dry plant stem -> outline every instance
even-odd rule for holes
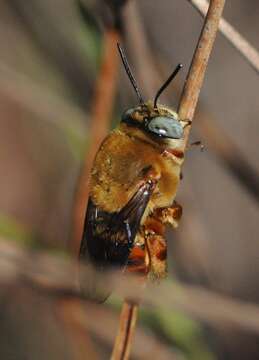
[[[182,96],[179,108],[179,115],[181,119],[185,119],[192,120],[198,99],[208,61],[215,38],[218,27],[219,20],[223,10],[224,4],[224,0],[215,0],[210,2],[210,7],[206,18],[204,24],[199,41],[196,48],[193,59],[185,85]],[[113,356],[112,359],[118,360],[123,359],[127,359],[127,354],[125,350],[125,357],[123,357],[123,341],[126,341],[125,326],[125,321],[123,318],[123,313],[122,311],[120,331],[116,341],[118,352],[118,357]],[[145,56],[142,58],[149,59],[147,55],[148,51],[148,48],[140,45],[146,45],[141,36],[137,48],[141,48]],[[135,24],[140,24],[134,16],[137,13],[132,3],[132,13],[130,13],[132,19],[134,18]],[[187,127],[185,132],[184,147],[185,148],[187,144],[190,127]],[[135,27],[135,33],[138,31],[141,34],[140,27]],[[152,65],[147,68],[151,69]],[[136,38],[136,34],[135,34],[134,39]]]
[[[182,94],[178,111],[180,118],[192,121],[196,107],[200,91],[208,62],[215,39],[218,28],[220,18],[224,8],[225,0],[211,0],[208,11],[194,55],[192,61]],[[191,126],[187,126],[185,129],[185,133],[183,151],[186,148],[189,136]]]
[[[117,328],[117,321],[118,323],[117,315],[113,310],[106,307],[101,307],[97,304],[87,303],[87,306],[82,306],[82,301],[73,299],[71,305],[68,309],[74,321],[75,325],[77,324],[80,328],[82,327],[87,333],[90,332],[95,337],[97,336],[103,344],[112,344],[114,340],[114,333]],[[160,338],[154,334],[146,333],[145,329],[138,328],[136,330],[136,334],[134,338],[134,346],[131,350],[131,358],[137,360],[148,359],[152,356],[156,359],[167,360],[171,359],[178,360],[183,359],[177,352],[172,349],[172,346],[161,343]],[[103,319],[103,322],[96,321],[97,318]]]
[[[127,360],[129,357],[131,344],[133,339],[134,332],[137,318],[138,305],[129,301],[125,300],[121,311],[119,328],[111,358],[111,360]]]
[[[92,360],[97,360],[98,358],[96,353],[88,331],[81,324],[76,321],[73,310],[76,309],[79,311],[83,312],[83,304],[78,301],[78,299],[65,299],[60,298],[56,303],[56,312],[58,317],[60,317],[63,325],[64,332],[70,341],[73,345],[74,353],[74,360],[85,360],[86,356],[84,355],[87,354],[88,358]]]
[[[103,44],[103,53],[100,71],[96,85],[95,94],[93,104],[91,126],[90,130],[91,138],[91,143],[84,162],[78,184],[76,188],[77,189],[74,206],[73,233],[72,240],[70,246],[73,253],[77,256],[79,249],[82,235],[84,219],[88,196],[88,183],[92,164],[95,155],[102,141],[108,132],[113,107],[116,88],[116,83],[118,68],[118,62],[119,58],[116,49],[116,45],[120,38],[118,31],[114,30],[107,30],[104,35]]]
[[[233,174],[250,195],[259,200],[259,177],[253,166],[248,163],[239,147],[233,141],[217,124],[211,117],[211,114],[203,107],[198,110],[197,119],[198,120],[196,125],[201,134],[207,141],[216,155]],[[127,31],[127,39],[129,46],[130,52],[134,61],[136,74],[140,81],[143,93],[150,98],[155,93],[162,81],[158,71],[154,63],[154,59],[150,51],[142,24],[136,6],[136,1],[132,0],[128,5],[125,17],[125,23]],[[164,97],[169,104],[170,98],[165,93]],[[163,58],[162,68],[168,69],[168,63],[165,67]],[[146,71],[142,70],[148,68],[148,76],[146,76]],[[166,78],[167,73],[162,72],[164,78]],[[141,59],[141,64],[136,59]]]
[[[244,58],[252,67],[254,69],[259,73],[259,53],[237,30],[224,19],[222,18],[219,24],[219,30],[226,38],[230,42],[233,47],[237,49]],[[205,16],[207,12],[208,6],[207,0],[188,0],[199,12],[203,16]]]
[[[259,306],[255,304],[205,289],[197,286],[182,284],[175,281],[173,282],[162,282],[158,293],[156,285],[149,285],[141,295],[141,302],[145,305],[163,309],[170,311],[177,309],[186,313],[209,324],[218,323],[259,334]],[[85,304],[89,304],[80,290],[77,283],[78,265],[77,261],[73,261],[50,254],[45,251],[33,251],[23,248],[15,243],[7,240],[0,237],[0,286],[19,282],[20,284],[28,286],[50,298],[60,299],[81,299]],[[140,294],[139,279],[132,276],[125,278],[126,275],[119,272],[111,272],[103,275],[103,286],[112,287],[118,295],[128,298],[137,298]],[[85,276],[87,279],[88,273],[86,268]]]

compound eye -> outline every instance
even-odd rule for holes
[[[173,118],[159,116],[154,118],[149,122],[147,126],[149,131],[157,136],[165,138],[180,139],[183,137],[183,128],[179,121]]]

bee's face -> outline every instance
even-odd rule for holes
[[[183,138],[183,127],[180,121],[179,122],[178,114],[170,109],[160,105],[158,108],[154,108],[150,103],[145,103],[124,112],[122,116],[121,122],[126,124],[130,127],[134,127],[139,129],[147,135],[151,137],[155,140],[161,140],[174,139],[178,140]]]

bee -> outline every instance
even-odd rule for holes
[[[178,114],[169,108],[158,103],[159,97],[183,66],[179,64],[167,80],[158,91],[153,102],[149,101],[145,102],[142,97],[125,55],[119,43],[118,48],[125,69],[138,98],[139,104],[123,113],[119,124],[103,141],[96,155],[91,172],[89,188],[89,196],[80,251],[80,260],[85,263],[90,263],[100,272],[104,271],[111,267],[119,268],[124,272],[138,274],[147,279],[157,281],[165,277],[167,272],[167,246],[165,236],[165,226],[170,225],[176,229],[182,214],[182,208],[175,200],[176,191],[180,180],[181,168],[184,158],[184,154],[182,150],[184,133],[184,127],[188,125],[188,121],[179,119]],[[87,292],[89,297],[101,302],[110,294],[100,294],[96,278],[81,282],[82,289]]]

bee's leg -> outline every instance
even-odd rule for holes
[[[140,275],[145,279],[148,278],[153,281],[157,281],[160,279],[165,277],[167,273],[167,265],[166,261],[167,255],[167,247],[166,242],[164,237],[165,227],[159,220],[155,218],[152,215],[148,217],[137,236],[134,246],[131,251],[130,255],[128,259],[127,270],[128,272],[133,273]]]
[[[144,234],[146,255],[145,255],[147,270],[148,278],[153,281],[156,281],[166,276],[167,270],[166,258],[167,256],[167,247],[164,235],[165,235],[165,225],[157,218],[152,214],[146,218],[143,228],[142,233]]]
[[[167,273],[167,264],[166,260],[167,256],[167,247],[165,237],[165,224],[169,222],[166,219],[165,208],[159,210],[164,211],[160,214],[155,213],[147,217],[144,224],[138,233],[128,259],[127,270],[131,273],[139,274],[144,276],[145,279],[148,275],[149,280],[156,281],[165,277]],[[162,214],[163,218],[158,217]],[[161,221],[164,220],[164,223]]]
[[[164,237],[158,234],[154,233],[148,233],[146,236],[146,246],[150,261],[148,276],[149,279],[153,281],[157,281],[165,277],[167,273],[167,247],[166,242]]]
[[[170,207],[156,209],[154,213],[154,217],[158,219],[163,224],[168,224],[172,226],[173,228],[177,228],[182,215],[182,206],[175,201],[174,201],[172,206]]]
[[[146,245],[144,233],[142,228],[138,234],[137,234],[135,242],[133,248],[132,248],[128,259],[127,266],[126,268],[128,272],[137,274],[142,275],[146,278],[146,275],[149,271],[149,264],[150,262],[146,247]]]
[[[198,146],[200,149],[200,151],[204,151],[205,146],[204,145],[200,140],[198,141],[193,142],[188,145],[187,146],[187,150],[189,150],[193,148],[194,146]]]

